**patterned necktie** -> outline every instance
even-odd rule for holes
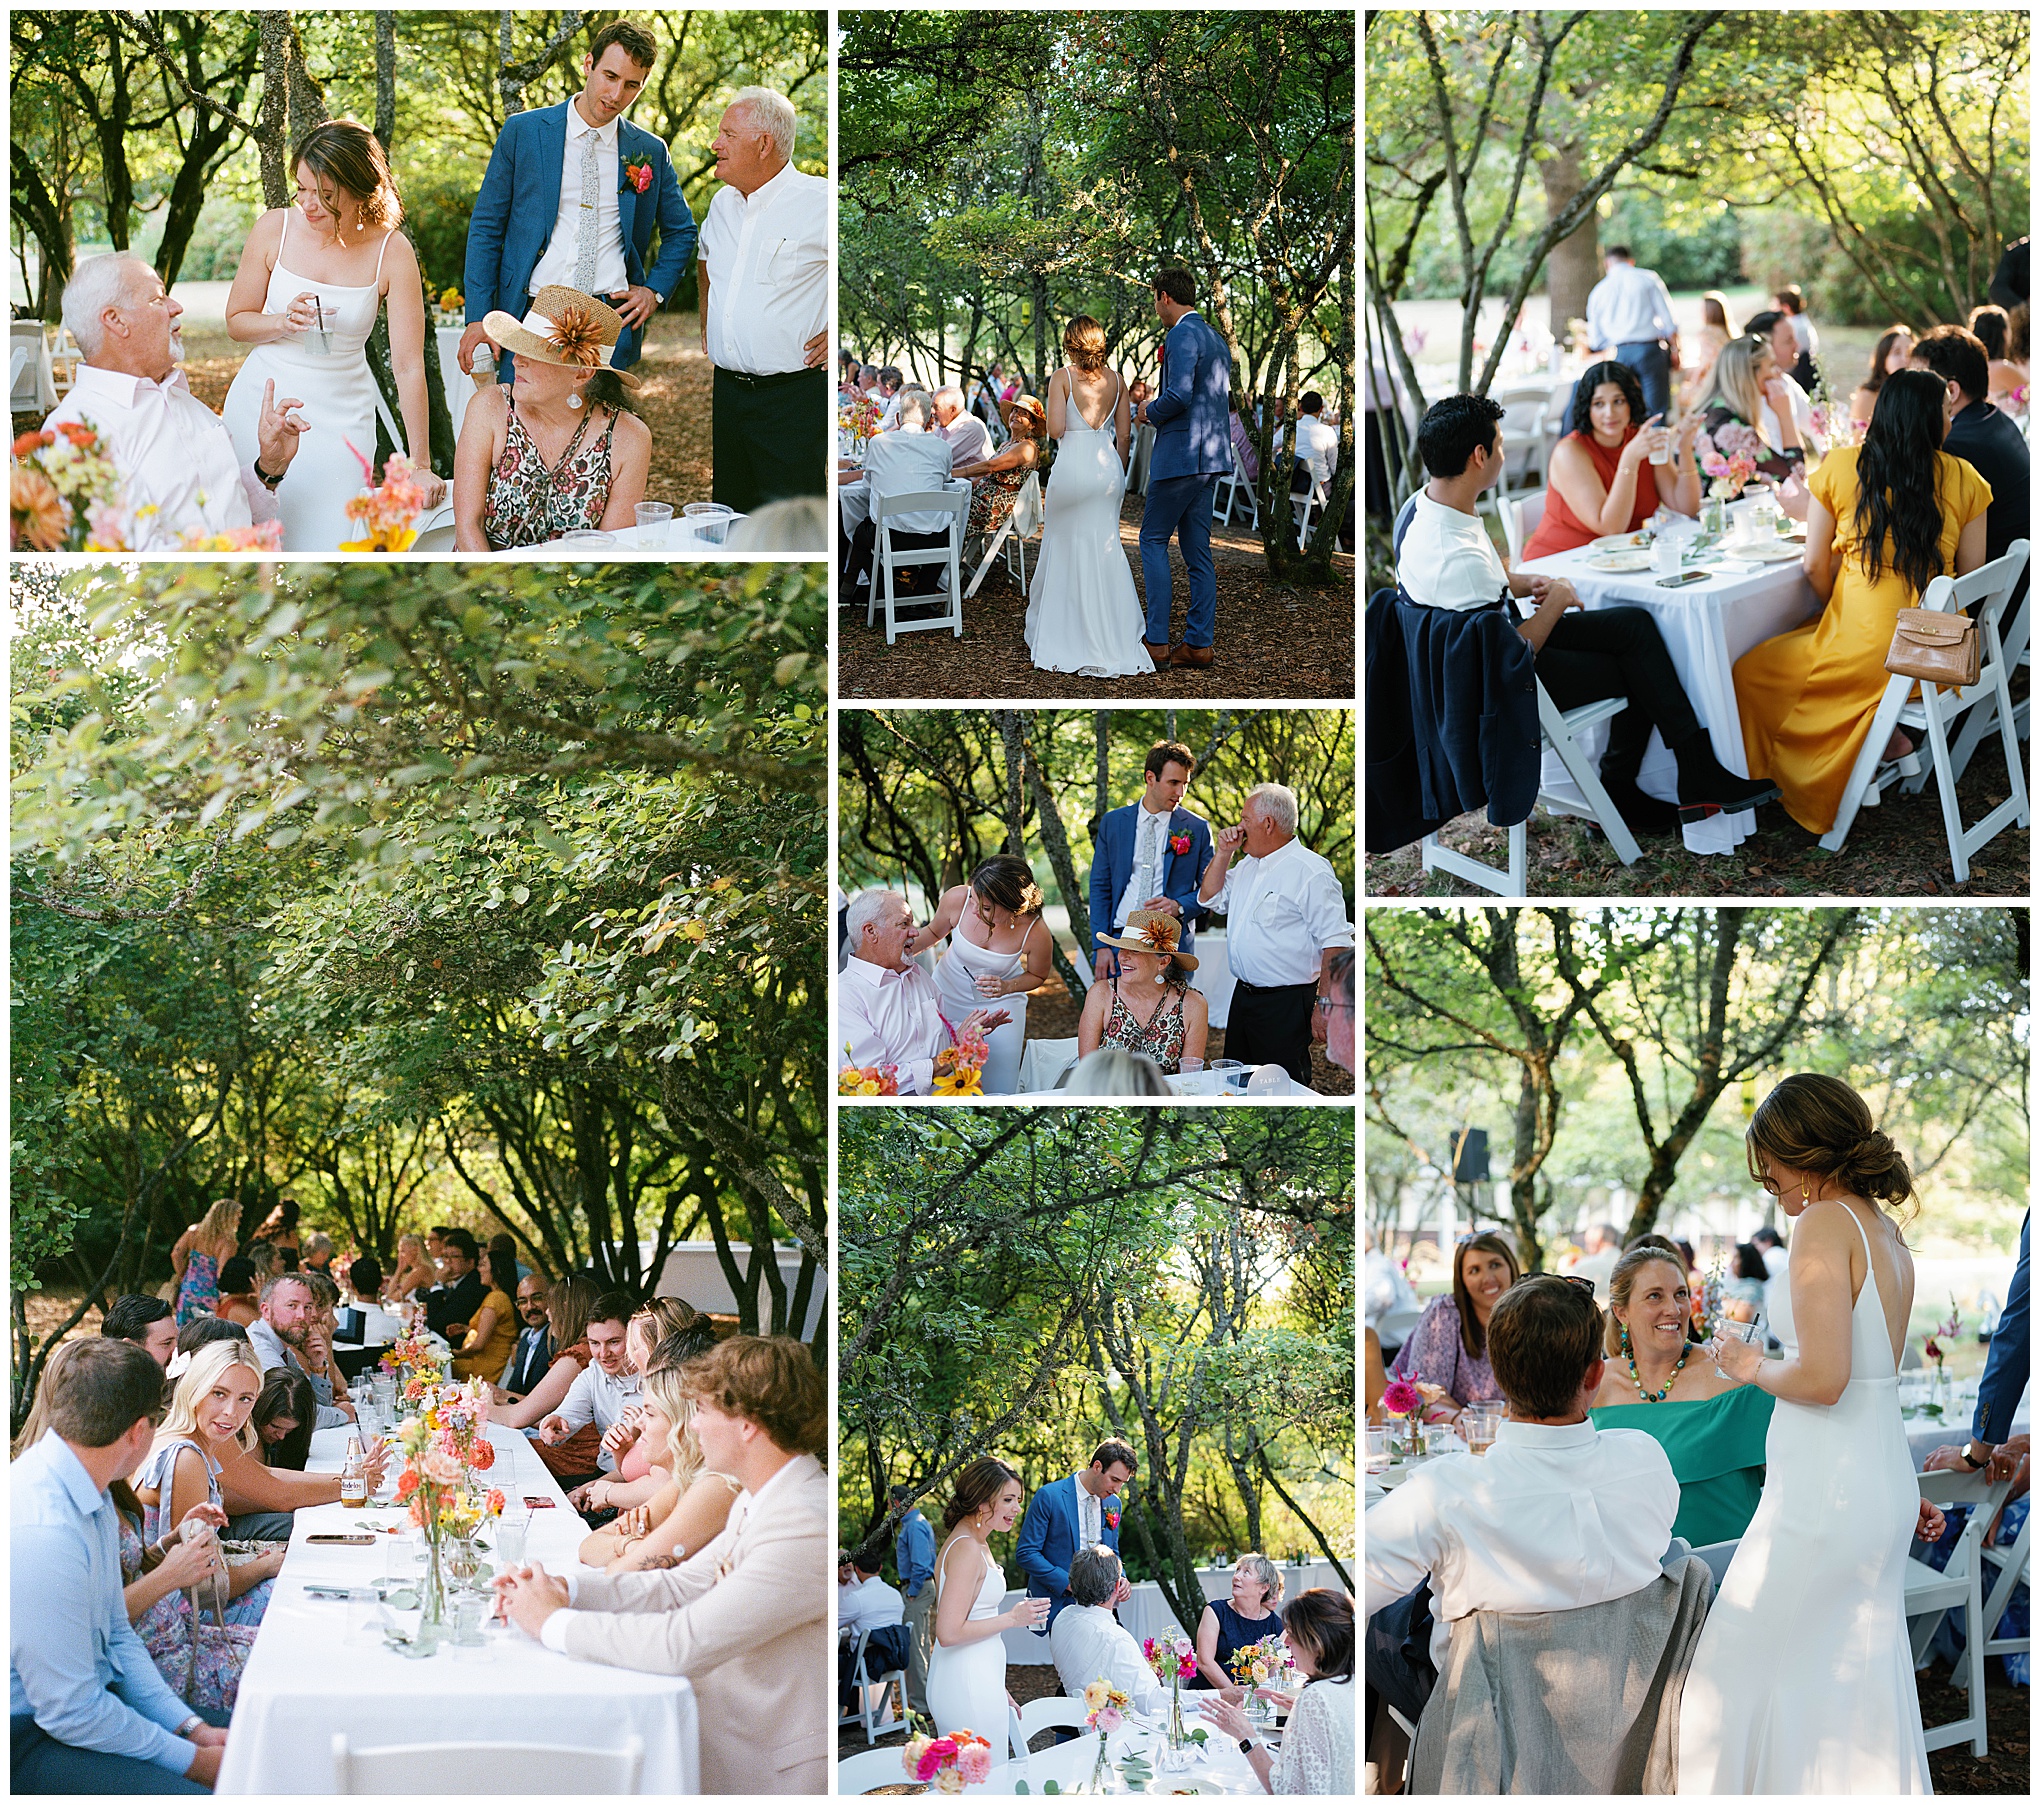
[[[593,294],[597,263],[597,223],[599,219],[599,135],[592,130],[583,134],[580,210],[576,246],[575,287],[584,294]]]

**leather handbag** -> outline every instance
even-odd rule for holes
[[[1885,664],[1886,672],[1947,688],[1963,688],[1979,681],[1982,645],[1976,622],[1959,613],[1910,608],[1898,612]]]

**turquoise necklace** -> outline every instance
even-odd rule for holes
[[[1664,1401],[1669,1397],[1686,1362],[1687,1355],[1683,1348],[1680,1356],[1663,1390],[1655,1393],[1649,1392],[1644,1388],[1636,1367],[1632,1344],[1628,1347],[1627,1361],[1629,1373],[1642,1401],[1649,1405]],[[1628,1345],[1629,1339],[1625,1328],[1624,1341]]]

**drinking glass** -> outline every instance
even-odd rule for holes
[[[372,1587],[353,1587],[348,1590],[345,1641],[350,1646],[380,1645],[386,1632],[387,1618],[382,1601]]]
[[[495,1544],[498,1571],[523,1564],[525,1556],[528,1520],[523,1514],[511,1515],[507,1513],[497,1522]]]
[[[581,528],[569,530],[560,537],[559,544],[571,552],[585,552],[614,547],[617,543],[613,535],[596,529]]]
[[[1427,1457],[1437,1457],[1453,1451],[1455,1442],[1459,1439],[1452,1425],[1443,1423],[1425,1425],[1423,1432],[1424,1449]]]
[[[1649,458],[1651,465],[1661,467],[1667,466],[1671,463],[1672,432],[1667,424],[1653,429],[1652,447]]]
[[[640,547],[649,548],[663,548],[667,542],[670,525],[674,511],[670,504],[646,501],[635,504],[635,516]]]
[[[1678,573],[1680,562],[1680,548],[1678,542],[1669,536],[1661,535],[1652,542],[1651,553],[1652,568],[1658,576],[1672,576]]]
[[[331,354],[331,336],[323,316],[323,305],[316,293],[313,297],[315,313],[314,325],[302,336],[308,353],[323,357]]]
[[[453,1625],[451,1643],[459,1649],[475,1649],[485,1646],[483,1623],[493,1604],[493,1595],[463,1589],[451,1602]]]
[[[1388,1432],[1385,1426],[1368,1425],[1366,1429],[1366,1470],[1371,1473],[1379,1473],[1387,1470],[1391,1464],[1388,1443]]]
[[[1499,1424],[1498,1414],[1490,1409],[1470,1408],[1463,1414],[1462,1423],[1470,1450],[1477,1455],[1483,1455],[1495,1440]]]

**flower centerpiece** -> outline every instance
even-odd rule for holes
[[[1167,1747],[1173,1757],[1188,1748],[1190,1739],[1183,1722],[1181,1706],[1181,1688],[1184,1681],[1196,1677],[1197,1664],[1194,1646],[1188,1638],[1178,1632],[1144,1640],[1143,1653],[1156,1676],[1168,1684],[1170,1695]]]
[[[865,446],[878,430],[884,412],[880,403],[874,396],[860,394],[854,397],[846,397],[839,410],[839,428],[849,443],[852,457],[861,463]]]
[[[916,1727],[902,1750],[902,1764],[909,1777],[942,1793],[956,1794],[967,1785],[982,1784],[988,1779],[992,1765],[992,1746],[986,1738],[966,1728],[933,1737]],[[910,1728],[923,1720],[910,1718]]]
[[[899,1094],[896,1063],[884,1062],[861,1068],[852,1061],[838,1070],[838,1094],[858,1096],[895,1096]],[[845,1042],[846,1060],[851,1058],[851,1046]]]
[[[1259,1642],[1243,1646],[1235,1650],[1228,1665],[1232,1676],[1246,1692],[1246,1708],[1250,1716],[1260,1719],[1267,1715],[1269,1706],[1259,1689],[1278,1683],[1288,1669],[1288,1650],[1280,1635]]]
[[[179,549],[187,551],[224,552],[272,551],[282,549],[282,523],[280,519],[212,532],[194,529],[181,534],[178,541]]]
[[[433,1398],[442,1370],[441,1354],[423,1332],[414,1332],[399,1337],[384,1354],[381,1363],[382,1369],[393,1374],[397,1380],[399,1397],[404,1404],[422,1409]]]
[[[434,325],[444,327],[465,325],[465,303],[464,296],[456,285],[449,284],[439,292],[433,303]]]
[[[371,462],[349,443],[362,468],[365,490],[345,503],[346,516],[360,528],[363,536],[354,541],[342,542],[337,549],[347,552],[400,552],[410,549],[417,537],[415,522],[425,506],[425,493],[410,460],[403,453],[393,452],[385,462],[383,484],[375,487]]]
[[[1958,1304],[1952,1298],[1949,1316],[1927,1333],[1923,1342],[1923,1355],[1933,1364],[1932,1393],[1928,1402],[1920,1406],[1920,1413],[1938,1419],[1944,1414],[1949,1386],[1945,1368],[1946,1349],[1943,1343],[1954,1339],[1959,1333],[1962,1321]]]
[[[125,549],[124,526],[119,506],[121,490],[118,476],[92,425],[68,421],[56,427],[23,434],[14,441],[10,483],[10,548],[15,550],[66,551]]]
[[[1124,1725],[1129,1695],[1100,1676],[1085,1687],[1082,1697],[1086,1712],[1086,1726],[1099,1732],[1099,1746],[1089,1778],[1078,1790],[1094,1794],[1121,1790],[1110,1762],[1110,1736]]]
[[[933,1094],[940,1096],[982,1096],[982,1072],[989,1055],[988,1043],[981,1031],[974,1028],[956,1035],[954,1045],[938,1054],[934,1062]]]
[[[1391,1460],[1397,1457],[1399,1445],[1402,1452],[1415,1453],[1420,1447],[1422,1438],[1417,1422],[1424,1405],[1413,1374],[1407,1378],[1396,1378],[1387,1384],[1380,1404],[1388,1415],[1405,1419],[1400,1445],[1392,1427],[1390,1436]]]

